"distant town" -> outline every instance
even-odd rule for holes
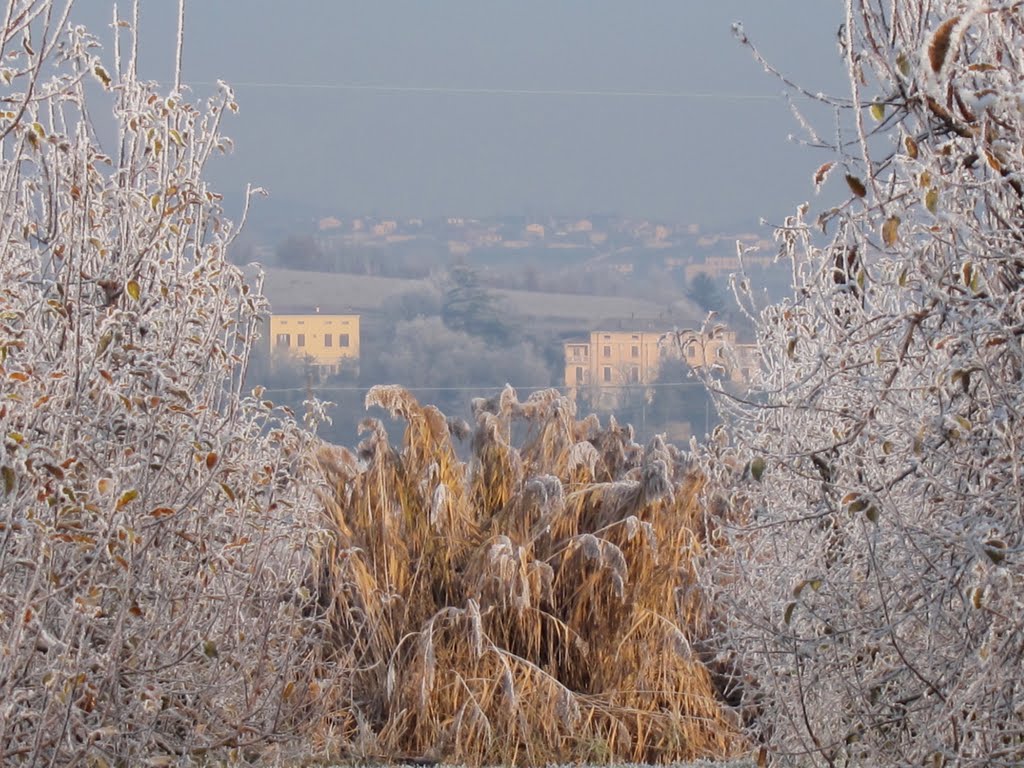
[[[259,261],[265,268],[264,290],[273,307],[261,351],[266,364],[253,375],[299,403],[311,391],[337,404],[331,436],[350,442],[365,413],[363,394],[373,384],[394,383],[408,387],[416,397],[458,415],[472,399],[510,383],[524,393],[554,386],[576,401],[580,410],[595,410],[635,424],[644,435],[662,431],[680,439],[706,430],[716,419],[696,372],[713,372],[729,389],[744,390],[757,363],[748,318],[736,310],[728,277],[742,270],[765,295],[788,283],[788,269],[775,263],[776,244],[755,232],[708,232],[698,225],[611,216],[563,217],[510,216],[481,219],[454,216],[434,219],[328,215],[297,220],[275,233],[245,242],[239,261]]]
[[[389,276],[422,276],[434,263],[460,259],[494,272],[513,267],[531,270],[522,288],[544,291],[544,274],[570,268],[582,284],[584,274],[603,273],[622,277],[643,274],[653,269],[671,274],[686,285],[701,273],[718,280],[738,270],[737,243],[747,252],[743,260],[748,269],[770,269],[777,248],[764,232],[707,232],[695,223],[676,223],[603,215],[576,218],[509,216],[482,219],[453,216],[432,219],[377,216],[326,216],[298,223],[278,242],[261,242],[252,249],[255,258],[264,263],[303,269]],[[560,287],[575,292],[569,284]]]

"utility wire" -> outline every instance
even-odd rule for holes
[[[474,95],[533,96],[564,96],[587,97],[666,99],[689,99],[723,101],[771,102],[785,99],[785,94],[762,94],[704,91],[638,90],[500,88],[437,86],[405,86],[381,84],[292,82],[230,81],[229,85],[234,89],[247,88],[290,90],[317,90],[403,94]],[[191,86],[217,86],[217,81],[188,81]]]
[[[517,391],[535,391],[551,389],[563,390],[574,389],[587,389],[616,390],[633,389],[637,390],[675,388],[693,386],[705,386],[699,381],[691,382],[667,382],[646,384],[608,385],[597,387],[586,385],[571,387],[560,385],[519,386],[515,385],[462,386],[410,386],[399,384],[395,385],[411,392],[502,392],[506,386],[510,386]],[[365,392],[377,384],[368,386],[302,386],[282,388],[264,387],[264,393],[310,392]]]

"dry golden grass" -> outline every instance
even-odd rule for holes
[[[399,387],[378,387],[368,393],[367,405],[381,406],[408,423],[401,449],[392,448],[379,421],[367,420],[359,458],[327,448],[320,459],[331,488],[323,497],[332,535],[320,552],[319,594],[328,657],[339,672],[319,709],[319,732],[326,748],[353,757],[431,756],[448,762],[541,764],[574,761],[668,762],[695,758],[733,756],[746,750],[737,721],[717,697],[710,674],[690,649],[701,639],[704,612],[693,579],[692,560],[701,553],[703,518],[697,500],[701,480],[677,451],[656,440],[645,449],[633,443],[630,428],[576,419],[574,405],[554,392],[541,393],[520,404],[511,388],[490,401],[476,400],[471,460],[459,460],[451,436],[461,428]],[[508,441],[512,433],[526,435],[519,449]]]

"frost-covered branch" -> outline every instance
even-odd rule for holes
[[[721,639],[745,675],[747,700],[756,711],[760,735],[778,758],[794,763],[1017,765],[1024,759],[1024,697],[1021,693],[1021,476],[1024,283],[1024,156],[1024,16],[1020,3],[848,1],[843,46],[856,112],[857,157],[838,145],[832,162],[846,163],[847,203],[826,213],[832,236],[822,244],[804,206],[777,234],[782,254],[793,264],[793,295],[761,312],[758,332],[763,368],[752,398],[723,404],[732,415],[731,440],[711,446],[709,464],[730,493],[719,500],[722,546],[705,573],[720,613]],[[814,182],[821,184],[832,167],[826,162]]]
[[[70,3],[36,0],[7,3],[0,43],[0,355],[0,764],[122,764],[280,739],[295,725],[292,708],[302,697],[288,694],[308,672],[300,663],[309,650],[310,625],[295,591],[305,576],[315,535],[313,492],[301,485],[309,437],[271,403],[241,391],[242,379],[266,302],[224,255],[236,229],[202,176],[209,157],[228,146],[219,123],[235,104],[227,88],[200,106],[136,78],[135,23],[115,18],[114,33],[131,37],[128,57],[118,43],[114,69],[102,60],[96,38],[67,22]],[[113,114],[117,146],[104,149],[91,126],[90,115]]]

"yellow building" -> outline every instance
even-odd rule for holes
[[[710,340],[698,331],[598,331],[591,332],[589,341],[574,341],[565,343],[565,385],[571,396],[577,397],[583,389],[596,407],[616,407],[629,389],[650,386],[657,378],[662,360],[669,358],[681,359],[692,368],[718,365],[733,384],[741,385],[749,381],[756,346],[736,343],[735,332],[724,331]]]
[[[358,370],[360,354],[360,316],[356,314],[324,314],[317,312],[312,314],[273,314],[270,319],[269,343],[272,357],[277,358],[286,355],[302,360],[314,367],[321,376],[336,374],[344,370]]]

